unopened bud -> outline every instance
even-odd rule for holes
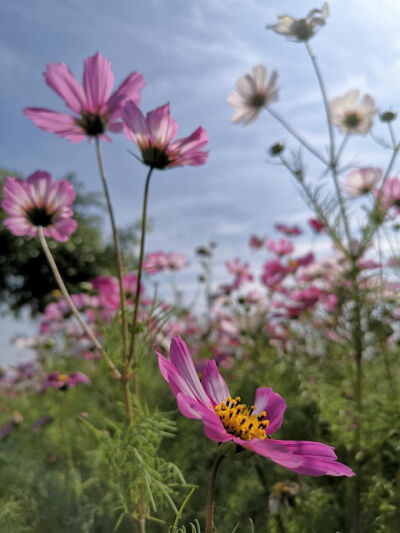
[[[274,157],[278,155],[284,151],[285,147],[285,145],[279,142],[274,144],[269,148],[269,152],[272,157]]]
[[[396,119],[397,115],[395,112],[391,111],[386,111],[381,114],[380,117],[379,117],[382,122],[391,122]]]

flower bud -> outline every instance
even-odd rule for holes
[[[386,122],[388,123],[393,121],[396,119],[397,115],[395,112],[388,110],[390,111],[383,112],[379,117],[382,122]]]
[[[272,157],[274,157],[278,155],[284,151],[285,147],[286,146],[282,143],[276,142],[278,143],[273,144],[269,149],[269,152]]]

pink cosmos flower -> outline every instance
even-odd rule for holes
[[[8,216],[3,223],[14,235],[36,237],[38,233],[38,227],[42,226],[46,237],[51,237],[60,242],[66,242],[77,227],[77,222],[72,218],[73,214],[71,206],[75,198],[75,194],[72,184],[65,180],[54,181],[51,175],[47,172],[39,170],[29,176],[26,181],[13,177],[7,177],[3,189],[3,196],[2,207]]]
[[[178,128],[177,122],[171,117],[168,103],[148,113],[144,116],[134,101],[128,101],[122,112],[122,117],[125,124],[125,135],[136,144],[141,151],[143,163],[153,168],[162,169],[188,165],[198,166],[205,163],[209,153],[202,151],[208,141],[207,134],[201,126],[193,132],[190,136],[174,141]]]
[[[383,173],[381,169],[377,168],[366,167],[353,170],[348,175],[344,186],[350,198],[356,198],[369,193],[373,190],[374,186],[376,186],[382,178]]]
[[[381,204],[384,209],[388,209],[394,206],[396,214],[400,214],[400,178],[394,177],[386,180],[381,195]],[[374,193],[378,196],[378,191]]]
[[[294,249],[294,246],[291,242],[284,238],[280,238],[277,242],[273,239],[269,239],[267,243],[267,247],[271,252],[281,256],[292,253]]]
[[[264,269],[262,277],[262,282],[268,287],[273,287],[281,282],[286,276],[289,272],[289,269],[280,263],[279,259],[274,259],[276,260],[267,261],[264,266]]]
[[[171,252],[167,254],[166,255],[167,263],[167,267],[169,270],[176,271],[186,268],[188,265],[186,257],[184,254],[174,253],[176,252]]]
[[[46,378],[42,386],[41,391],[43,393],[49,388],[53,388],[61,390],[66,390],[75,387],[78,383],[85,384],[89,384],[90,380],[88,376],[81,372],[78,372],[70,374],[63,374],[57,371],[49,373]]]
[[[316,233],[320,233],[324,230],[324,226],[318,219],[312,218],[308,220],[308,222],[311,227],[315,232]]]
[[[322,443],[306,441],[287,441],[271,439],[271,435],[280,428],[286,406],[285,401],[270,388],[261,387],[256,390],[254,405],[248,406],[240,401],[240,397],[232,398],[223,377],[219,374],[215,360],[209,360],[204,367],[202,381],[200,382],[190,353],[186,345],[178,336],[172,340],[170,351],[170,361],[158,353],[159,368],[164,378],[168,383],[172,392],[176,398],[179,410],[187,418],[199,419],[203,422],[205,434],[210,439],[219,443],[231,441],[240,446],[270,459],[281,466],[297,473],[312,476],[328,475],[337,476],[354,476],[353,470],[338,462],[333,448]]]
[[[265,238],[259,237],[256,235],[251,235],[250,238],[249,243],[249,247],[254,250],[258,250],[262,248],[264,246],[265,242]]]
[[[253,281],[253,276],[250,272],[248,263],[241,262],[240,258],[236,258],[230,262],[229,261],[225,262],[228,272],[234,275],[235,277],[232,287],[233,289],[237,289],[247,281]]]
[[[299,235],[302,233],[300,228],[296,225],[292,226],[288,226],[283,224],[275,224],[275,229],[286,235],[290,235],[295,236]]]
[[[71,115],[40,108],[26,108],[23,113],[28,117],[41,129],[54,133],[58,136],[67,138],[70,142],[75,143],[83,141],[86,137],[100,137],[110,140],[105,134],[106,130],[116,133],[122,132],[123,125],[120,119],[122,108],[127,100],[135,101],[136,105],[140,103],[140,92],[145,83],[143,76],[139,73],[131,73],[112,95],[111,91],[114,84],[114,76],[112,72],[110,62],[99,53],[84,60],[83,86],[79,84],[65,63],[58,63],[48,64],[44,74],[47,85],[55,91],[64,101],[68,108],[77,115]]]

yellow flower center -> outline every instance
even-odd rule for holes
[[[257,415],[253,414],[255,406],[248,407],[246,404],[240,404],[240,397],[233,398],[229,397],[225,400],[214,407],[214,408],[223,425],[227,432],[244,440],[249,440],[255,438],[263,440],[267,437],[265,430],[269,426],[269,421],[265,419],[266,415],[265,410]]]
[[[56,379],[56,381],[63,382],[67,381],[68,379],[68,375],[64,374],[59,374]]]

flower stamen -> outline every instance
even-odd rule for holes
[[[227,432],[244,440],[249,440],[256,438],[262,440],[266,439],[267,435],[265,431],[269,424],[269,422],[266,418],[265,410],[258,414],[253,414],[256,408],[255,405],[248,407],[245,403],[240,403],[241,399],[240,397],[233,398],[229,397],[225,400],[214,407],[214,408],[223,425]]]

